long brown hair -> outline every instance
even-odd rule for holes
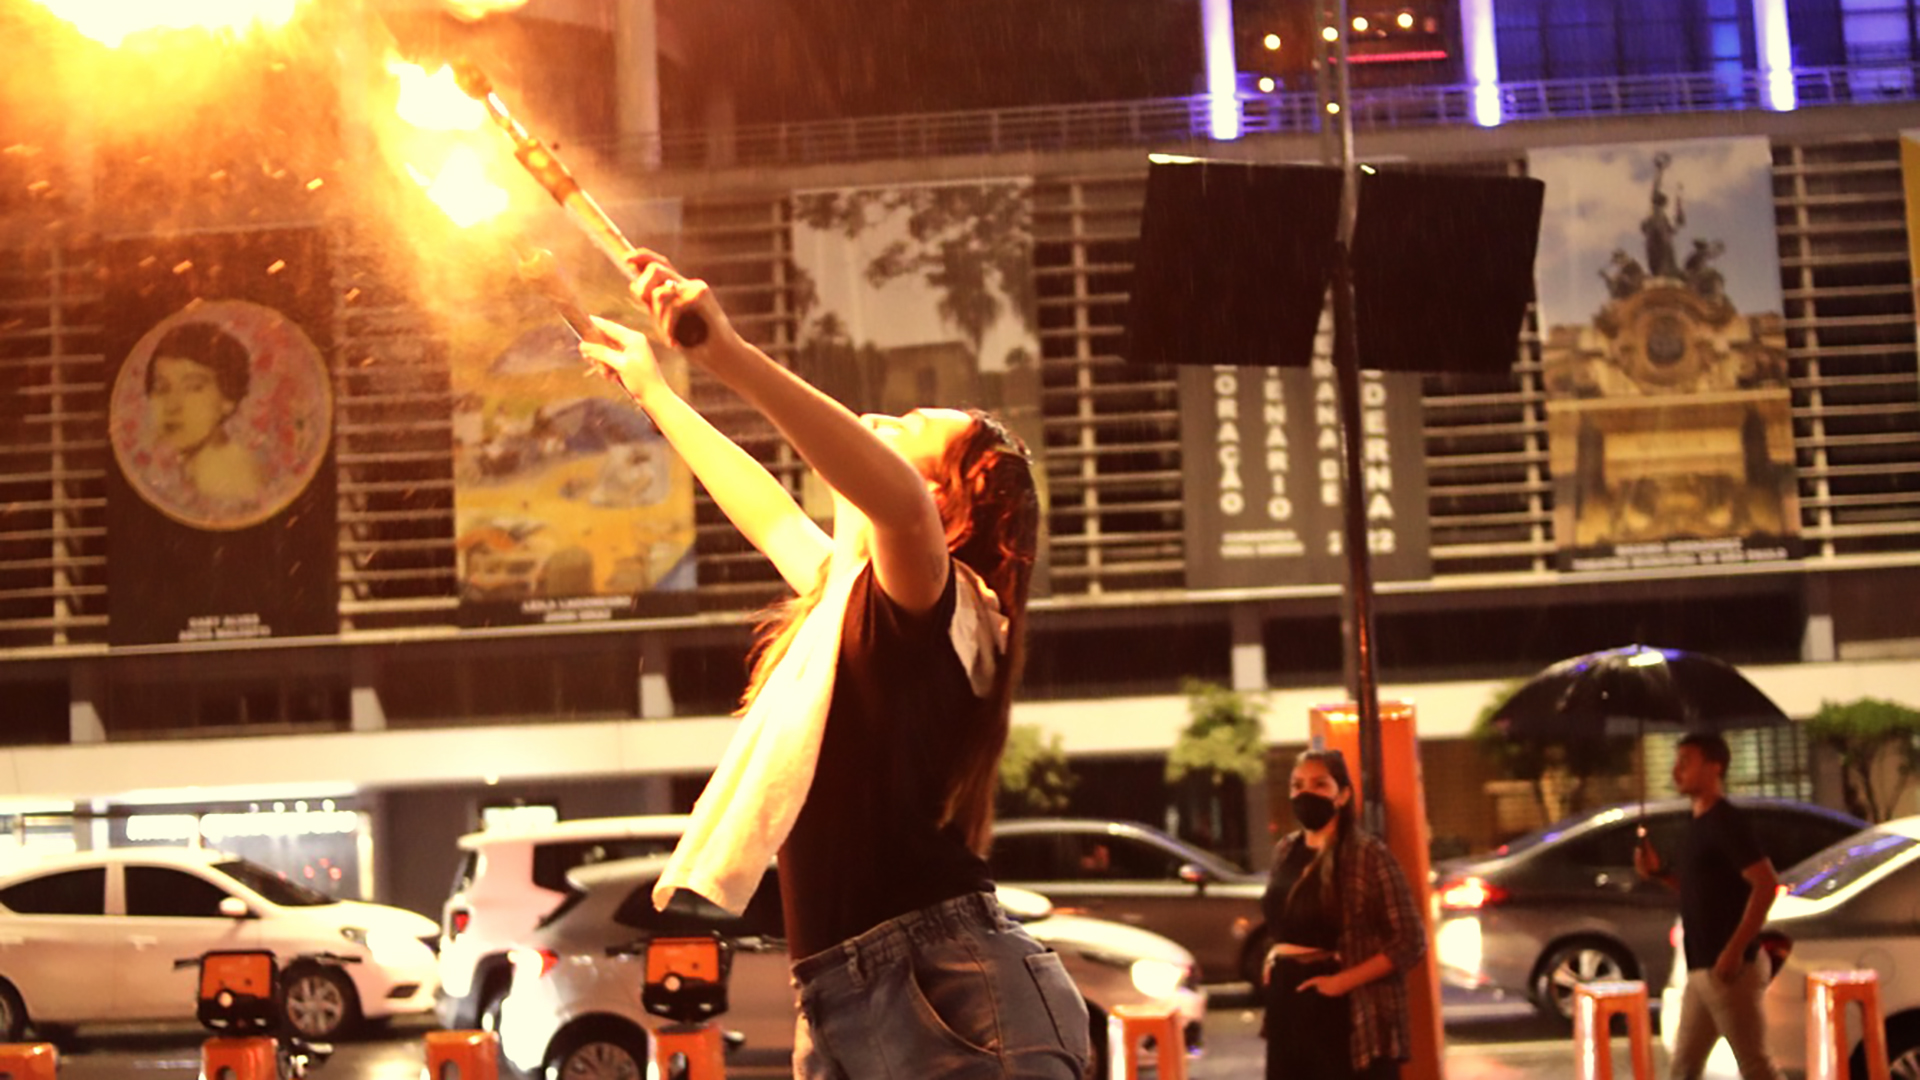
[[[989,413],[967,409],[973,422],[948,444],[935,475],[933,493],[952,558],[974,571],[996,595],[1008,623],[1006,649],[997,666],[993,690],[978,703],[981,726],[949,776],[942,803],[940,825],[957,824],[971,849],[984,855],[990,840],[999,761],[1008,736],[1012,696],[1024,666],[1027,601],[1037,549],[1039,506],[1029,451],[1023,441]],[[821,600],[826,576],[823,571],[813,589],[771,609],[759,625],[751,661],[751,672],[741,709],[748,707],[791,643],[802,621]]]
[[[1289,893],[1289,903],[1294,892],[1311,880],[1317,880],[1324,911],[1332,913],[1340,911],[1337,881],[1338,862],[1356,827],[1352,779],[1343,754],[1336,749],[1308,749],[1295,760],[1294,770],[1307,763],[1317,763],[1325,769],[1338,789],[1349,793],[1348,801],[1337,808],[1335,833],[1332,840],[1317,852]]]

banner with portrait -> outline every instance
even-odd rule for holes
[[[1530,153],[1530,172],[1547,183],[1537,268],[1556,538],[1563,570],[1639,569],[1755,563],[1798,557],[1800,520],[1769,146],[1764,138],[1735,138],[1542,150]]]
[[[1187,365],[1178,369],[1185,510],[1186,584],[1193,589],[1246,588],[1340,583],[1346,579],[1343,445],[1336,374],[1326,350],[1330,337],[1323,333],[1310,368]],[[1362,372],[1361,415],[1362,489],[1375,580],[1422,580],[1432,575],[1419,374]]]
[[[591,374],[578,350],[578,338],[537,289],[502,288],[483,318],[457,312],[445,320],[452,377],[456,536],[462,625],[569,624],[688,610],[695,582],[693,478],[685,465],[618,384]],[[553,237],[559,272],[586,310],[635,325],[638,316],[621,277],[577,237]],[[672,199],[607,205],[626,233],[671,251],[680,227],[680,203]],[[677,354],[662,350],[659,358],[669,381],[685,392],[686,364]]]
[[[335,550],[336,488],[332,455],[332,281],[325,236],[315,229],[220,232],[123,240],[106,244],[105,349],[111,374],[108,421],[113,464],[108,472],[109,640],[115,646],[333,634],[337,629]]]
[[[900,414],[919,407],[978,408],[995,414],[1031,448],[1044,513],[1047,498],[1039,370],[1040,351],[1032,269],[1031,182],[1023,178],[974,182],[800,191],[793,195],[792,255],[800,280],[800,334],[794,366],[801,375],[857,412]],[[830,499],[810,475],[804,495],[810,513],[822,519],[830,515]],[[1045,592],[1047,564],[1044,534],[1032,588]]]

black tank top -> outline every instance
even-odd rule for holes
[[[970,742],[981,735],[988,718],[949,639],[957,589],[952,569],[941,598],[930,611],[917,617],[900,610],[877,585],[870,565],[860,573],[849,598],[833,695],[817,768],[805,804],[778,858],[790,954],[796,961],[849,939],[889,919],[964,894],[994,888],[987,865],[967,845],[959,829],[936,825],[948,780]]]
[[[1339,913],[1328,905],[1318,876],[1300,883],[1315,854],[1302,838],[1293,845],[1287,856],[1271,875],[1267,891],[1263,896],[1263,908],[1274,941],[1315,948],[1338,949]]]

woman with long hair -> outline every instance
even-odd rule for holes
[[[796,595],[760,628],[737,734],[706,789],[654,896],[663,907],[683,888],[738,912],[776,849],[800,1011],[793,1066],[800,1078],[1079,1077],[1089,1052],[1088,1012],[1060,962],[1000,911],[984,857],[1013,689],[1020,673],[1028,587],[1035,558],[1038,506],[1027,450],[1004,426],[983,413],[923,407],[901,416],[857,416],[742,339],[705,283],[684,277],[656,254],[641,252],[633,295],[670,337],[690,312],[708,324],[705,340],[681,350],[768,420],[834,493],[833,534],[815,526],[779,481],[678,397],[663,378],[646,337],[601,320],[614,347],[583,344],[583,354],[618,377],[745,538],[768,557]]]
[[[1274,943],[1265,960],[1266,1014],[1262,1033],[1267,1040],[1267,1080],[1393,1080],[1411,1049],[1405,974],[1426,952],[1424,924],[1401,869],[1384,843],[1356,827],[1353,782],[1340,752],[1313,748],[1299,755],[1291,775],[1291,805],[1301,827],[1277,842],[1263,908]]]

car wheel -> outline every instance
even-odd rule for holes
[[[1888,1073],[1890,1080],[1920,1080],[1920,1020],[1906,1018],[1888,1024],[1887,1041]],[[1864,1046],[1853,1051],[1849,1064],[1849,1076],[1855,1080],[1867,1080],[1869,1075],[1865,1059]]]
[[[17,1043],[23,1040],[28,1024],[28,1019],[25,1007],[14,987],[3,979],[0,979],[0,1039],[8,1043]]]
[[[1634,964],[1617,945],[1592,940],[1562,943],[1550,952],[1537,970],[1533,997],[1536,1008],[1544,1015],[1570,1023],[1573,1019],[1576,987],[1583,983],[1634,978]]]
[[[647,1074],[646,1041],[644,1033],[605,1026],[597,1026],[589,1029],[569,1033],[557,1048],[547,1073],[549,1080],[642,1080]]]
[[[348,1030],[360,1017],[356,994],[348,977],[336,969],[312,966],[294,968],[283,978],[282,1015],[287,1028],[306,1040],[324,1042],[335,1039]]]

